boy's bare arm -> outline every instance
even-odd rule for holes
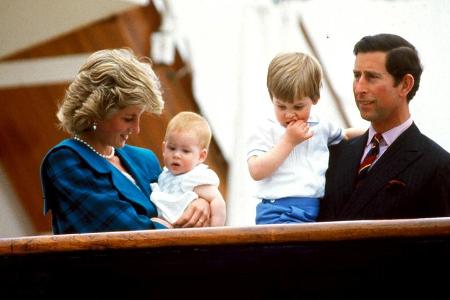
[[[285,160],[288,156],[294,147],[284,143],[280,143],[274,147],[274,148],[267,152],[258,156],[253,156],[249,158],[247,162],[249,170],[251,177],[255,180],[261,180],[265,178],[270,176]]]

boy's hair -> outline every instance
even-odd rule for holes
[[[286,53],[278,54],[271,62],[268,69],[267,80],[267,86],[271,99],[275,97],[282,101],[291,102],[296,99],[301,99],[307,97],[311,98],[315,103],[320,97],[320,90],[322,79],[322,69],[318,61],[313,57],[305,53],[293,52],[291,53]]]
[[[208,123],[205,118],[198,114],[193,112],[189,112],[181,112],[174,116],[169,122],[167,127],[165,137],[165,141],[172,132],[191,132],[196,135],[200,144],[204,148],[208,150],[212,135],[210,127]]]

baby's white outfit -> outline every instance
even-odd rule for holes
[[[169,171],[165,166],[162,172],[159,176],[158,183],[152,183],[150,184],[152,191],[150,198],[152,202],[156,205],[159,216],[171,223],[175,223],[182,214],[188,205],[194,200],[198,198],[198,196],[193,190],[196,186],[203,185],[213,185],[218,186],[220,181],[216,173],[205,164],[198,164],[195,168],[188,172],[179,175],[175,175]]]

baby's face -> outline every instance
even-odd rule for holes
[[[207,153],[206,149],[201,147],[197,136],[187,131],[174,131],[169,134],[163,144],[163,153],[164,165],[175,175],[179,175],[189,171],[199,164],[205,161]]]

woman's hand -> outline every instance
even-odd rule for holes
[[[210,207],[209,202],[201,198],[199,198],[193,201],[186,209],[179,219],[172,225],[177,228],[200,227],[206,227],[210,226]]]

